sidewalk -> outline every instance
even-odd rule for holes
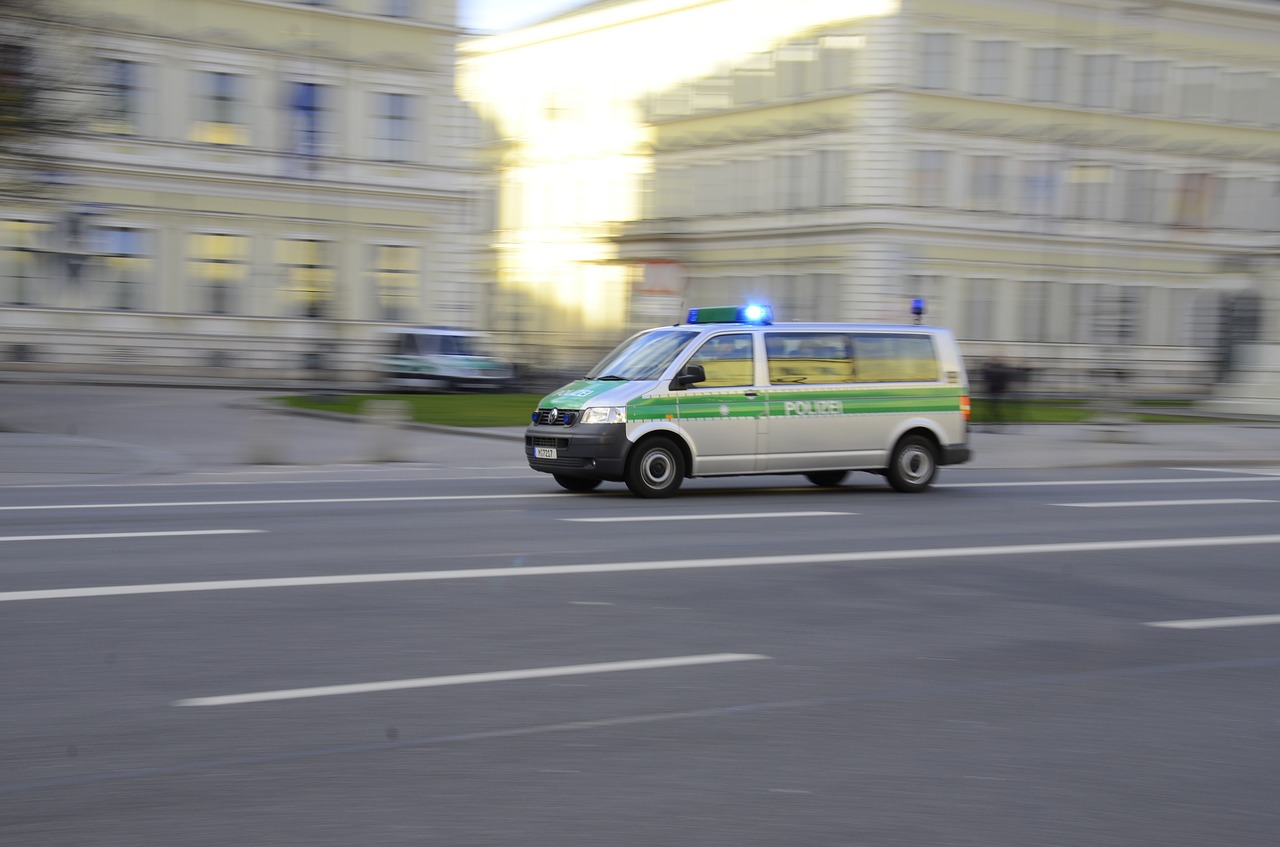
[[[0,431],[0,456],[0,484],[99,482],[123,478],[162,478],[176,474],[268,466],[315,468],[390,463],[441,468],[524,468],[523,427],[467,429],[414,425],[400,429],[365,422],[267,411],[260,402],[271,394],[249,391],[101,386],[82,386],[69,393],[65,386],[0,385]],[[994,469],[1077,467],[1191,466],[1280,466],[1280,421],[1231,424],[1012,424],[999,427],[979,426],[971,437],[976,459],[960,468]]]

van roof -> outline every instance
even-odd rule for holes
[[[902,331],[936,333],[950,333],[947,328],[926,324],[851,323],[823,322],[796,322],[761,324],[740,322],[723,322],[698,324],[680,323],[661,328],[685,328],[699,330],[746,329],[772,331],[805,330],[836,332],[858,331],[863,332],[892,331]]]

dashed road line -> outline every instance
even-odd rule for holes
[[[484,683],[657,669],[765,660],[771,657],[759,654],[721,653],[711,654],[524,669],[338,685],[193,698],[176,701],[174,706],[219,706],[285,700]]]
[[[1280,625],[1280,614],[1276,615],[1262,615],[1196,619],[1150,622],[1145,625],[1153,627],[1190,630],[1270,625]]]
[[[775,512],[704,514],[652,515],[575,518],[561,518],[561,521],[591,523],[638,522],[700,521],[705,520],[731,520],[798,517],[853,516],[857,514],[852,512],[822,511],[794,511],[790,512]]]
[[[1055,503],[1049,505],[1078,508],[1115,508],[1181,506],[1234,505],[1275,503],[1280,501],[1265,499],[1233,498],[1223,498],[1221,499],[1162,500],[1126,501],[1110,501],[1067,503]]]
[[[72,540],[122,539],[139,538],[236,535],[265,533],[267,530],[248,529],[222,529],[216,530],[155,531],[145,532],[90,533],[47,535],[7,536],[0,536],[0,542],[26,542]]]
[[[959,547],[701,559],[617,562],[585,564],[332,575],[104,586],[0,592],[0,602],[216,591],[476,579],[754,567],[857,564],[861,563],[969,558],[984,559],[997,556],[1071,554],[1162,549],[1185,549],[1280,544],[1280,534],[1234,536],[1144,539],[1133,540]]]

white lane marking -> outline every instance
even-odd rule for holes
[[[658,561],[642,561],[586,564],[335,575],[108,586],[0,592],[0,602],[271,588],[497,578],[747,567],[857,563],[1013,555],[1028,555],[1280,544],[1280,535],[1142,539],[1138,540],[915,549],[815,554]]]
[[[244,534],[257,534],[266,532],[265,530],[247,529],[223,529],[218,530],[155,531],[141,532],[95,533],[16,536],[0,536],[0,542],[17,542],[71,540],[109,539],[197,536],[235,535]]]
[[[1241,468],[1233,468],[1231,472],[1243,474],[1254,474],[1268,476],[1280,476],[1280,468],[1269,468],[1265,467],[1251,468],[1239,467]],[[1210,473],[1220,473],[1222,469],[1218,468],[1186,467],[1177,467],[1170,470],[1201,472]]]
[[[348,498],[155,502],[102,504],[63,504],[0,506],[0,511],[17,511],[195,507],[208,506],[275,505],[396,502],[425,502],[430,501],[568,498],[563,492],[524,494],[454,495]],[[1130,485],[1272,482],[1280,481],[1280,474],[1229,477],[1105,480],[1071,480],[941,483],[932,487],[950,489]],[[262,485],[261,481],[242,482],[51,484],[4,486],[6,488],[78,488],[185,487],[207,485]],[[416,477],[374,479],[327,480],[326,483],[401,482],[424,481]],[[425,481],[475,481],[475,476],[448,477],[432,477]],[[280,480],[266,484],[317,484],[312,480]],[[523,476],[483,477],[484,481],[530,478]],[[798,491],[816,491],[811,487],[801,487]]]
[[[935,484],[934,488],[954,488],[958,489],[977,488],[999,488],[1077,486],[1140,485],[1155,485],[1223,483],[1280,482],[1280,476],[1240,476],[1232,477],[1177,478],[1159,479],[1155,478],[1104,480],[1059,480],[1037,481],[981,482]]]
[[[1115,508],[1138,507],[1182,506],[1256,504],[1275,503],[1280,501],[1265,499],[1231,498],[1221,499],[1165,500],[1130,501],[1112,501],[1069,503],[1057,503],[1049,505],[1080,508]]]
[[[132,503],[64,504],[9,506],[0,506],[0,511],[71,510],[194,507],[277,505],[371,503],[400,502],[453,501],[523,499],[548,498],[563,498],[564,494],[556,493],[537,494],[455,495],[390,496],[386,497],[274,499],[248,500],[156,502]]]
[[[69,488],[80,489],[103,488],[154,488],[281,485],[315,485],[319,482],[326,484],[342,484],[380,482],[403,482],[474,481],[478,479],[475,475],[449,476],[434,475],[447,469],[428,469],[415,476],[354,477],[318,480],[313,479],[249,480],[207,480],[183,482],[77,483],[31,483],[0,486],[4,489],[56,489]],[[525,475],[488,475],[478,478],[485,481],[502,480],[528,480],[530,476]],[[234,476],[235,472],[225,472],[226,476]],[[457,469],[450,468],[446,471],[450,473]]]
[[[176,701],[174,706],[215,706],[375,692],[569,676],[764,660],[771,657],[758,654],[723,653],[538,668],[349,684],[193,698]]]
[[[1163,621],[1146,623],[1147,626],[1187,630],[1249,626],[1272,625],[1280,624],[1280,615],[1256,615],[1218,618]]]
[[[858,513],[827,511],[796,511],[792,512],[772,512],[750,513],[657,515],[577,518],[561,518],[562,521],[599,523],[622,522],[707,520],[748,519],[790,517],[842,516],[852,516]]]

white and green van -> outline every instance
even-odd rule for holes
[[[515,374],[513,365],[482,351],[485,335],[479,332],[443,327],[405,327],[387,330],[385,348],[379,362],[383,377],[389,385],[424,390],[456,391],[474,389],[507,389],[512,385]]]
[[[690,309],[687,322],[640,332],[621,344],[584,377],[544,397],[534,413],[524,441],[531,468],[551,474],[563,488],[577,492],[591,491],[605,481],[622,482],[641,498],[674,495],[684,478],[764,474],[801,474],[818,486],[837,486],[851,469],[883,474],[897,491],[921,491],[931,484],[939,466],[968,461],[969,386],[956,339],[946,329],[920,325],[801,323],[773,324],[769,306],[755,306]]]

